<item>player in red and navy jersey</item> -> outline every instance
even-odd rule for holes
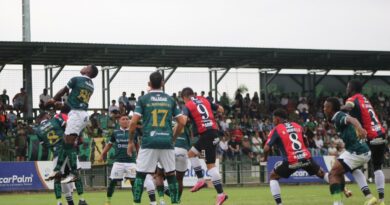
[[[315,162],[312,158],[310,152],[306,147],[304,142],[303,129],[301,126],[294,122],[289,122],[287,119],[287,112],[283,109],[276,109],[273,114],[273,122],[276,127],[271,131],[264,147],[264,158],[261,160],[265,162],[272,146],[276,146],[281,153],[283,160],[279,163],[275,164],[275,168],[270,175],[270,186],[271,192],[277,205],[282,204],[281,193],[278,180],[281,178],[287,178],[296,171],[300,169],[307,171],[309,175],[315,175],[323,179],[328,183],[329,182],[328,173],[325,173]]]
[[[373,165],[375,178],[375,182],[378,192],[380,205],[384,204],[384,190],[385,178],[382,169],[382,164],[384,163],[384,159],[386,147],[386,139],[385,130],[378,118],[371,104],[367,98],[362,94],[362,85],[360,81],[356,80],[352,80],[348,82],[347,89],[347,94],[349,98],[347,99],[346,103],[341,109],[348,111],[351,116],[359,120],[363,127],[367,133],[367,143],[371,151],[371,160]]]
[[[183,114],[191,119],[193,126],[193,131],[194,135],[200,135],[199,139],[193,147],[188,151],[188,156],[198,178],[198,182],[190,191],[195,192],[206,186],[200,162],[198,157],[200,153],[205,152],[205,159],[208,171],[215,188],[218,194],[216,201],[216,205],[221,205],[227,200],[228,196],[223,191],[221,177],[219,171],[215,165],[216,157],[216,147],[219,142],[217,122],[214,117],[213,111],[223,113],[223,107],[213,103],[201,96],[196,96],[191,88],[187,87],[182,90],[181,95],[185,103],[183,110]]]

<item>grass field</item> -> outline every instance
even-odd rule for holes
[[[328,186],[324,185],[281,185],[283,205],[331,205],[332,202]],[[251,187],[225,188],[225,192],[230,196],[225,205],[273,205],[274,201],[267,186],[262,186],[260,187]],[[56,202],[52,193],[17,193],[13,194],[0,194],[0,205],[55,205]],[[214,189],[208,188],[195,193],[190,193],[188,189],[185,189],[183,195],[181,204],[186,205],[210,205],[215,203],[215,193]],[[132,205],[132,197],[129,190],[117,190],[114,194],[112,201],[112,205]],[[347,185],[353,192],[353,197],[345,200],[344,205],[363,205],[364,202],[364,198],[356,184]],[[105,191],[86,192],[85,197],[90,205],[104,205],[105,199]],[[388,198],[385,203],[390,204],[390,184],[386,184],[386,194]],[[145,192],[141,203],[146,205],[150,203]],[[374,185],[369,186],[376,196],[376,191]]]

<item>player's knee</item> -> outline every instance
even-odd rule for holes
[[[279,180],[280,178],[280,176],[273,171],[272,171],[270,175],[270,179],[273,180]]]

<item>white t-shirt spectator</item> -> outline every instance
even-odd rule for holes
[[[221,130],[225,132],[226,132],[229,126],[229,124],[225,121],[221,121],[220,124]]]
[[[119,107],[115,105],[110,105],[108,109],[109,113],[110,113],[115,110],[118,110],[119,112]]]
[[[41,99],[39,100],[44,102],[45,105],[47,102],[51,97],[52,96],[48,95],[41,94],[39,98]]]
[[[222,150],[227,151],[228,149],[228,141],[222,141],[222,139],[219,143],[219,146]]]
[[[307,103],[302,103],[304,102],[298,104],[297,109],[301,112],[303,112],[304,107],[305,108],[307,112],[309,109],[309,107]]]
[[[287,106],[289,99],[287,97],[283,97],[282,99],[281,97],[281,102],[280,102],[282,106]]]
[[[320,149],[323,147],[324,143],[322,139],[323,138],[317,139],[316,137],[315,141],[316,147]]]

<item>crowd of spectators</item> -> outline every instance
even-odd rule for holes
[[[216,116],[220,131],[220,141],[217,148],[217,154],[220,160],[250,160],[255,163],[259,162],[262,157],[264,144],[270,132],[273,128],[272,119],[272,111],[277,108],[283,108],[288,112],[290,120],[303,125],[307,145],[313,156],[331,155],[336,156],[344,151],[344,144],[334,129],[325,119],[322,109],[326,96],[320,96],[316,98],[311,98],[304,96],[300,96],[296,93],[286,93],[278,95],[271,93],[268,97],[270,103],[267,107],[264,102],[264,96],[254,92],[252,96],[237,89],[234,98],[230,99],[224,91],[217,103],[224,107],[225,113]],[[5,89],[0,97],[0,146],[14,147],[16,160],[25,160],[28,142],[27,135],[33,131],[30,126],[19,120],[25,108],[27,96],[23,87],[20,93],[16,94],[12,101],[14,105],[10,105],[10,101]],[[90,122],[85,131],[88,137],[100,137],[108,136],[113,129],[118,128],[117,117],[123,114],[131,115],[139,98],[144,95],[143,90],[138,97],[132,92],[129,97],[125,91],[117,100],[113,100],[107,110],[94,110],[90,117]],[[368,96],[379,117],[386,130],[390,120],[390,97],[381,93]],[[44,105],[50,97],[45,88],[40,96],[40,108],[45,109]],[[171,94],[181,108],[184,104],[180,92]],[[211,102],[216,102],[210,91],[206,96],[204,91],[200,91],[200,95],[206,98]],[[343,104],[346,97],[341,94],[334,94]],[[12,139],[10,144],[3,143],[6,136]],[[273,154],[278,155],[279,151],[274,149]],[[142,135],[141,126],[137,132]],[[387,153],[387,160],[390,154]]]

